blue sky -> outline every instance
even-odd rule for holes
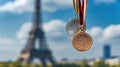
[[[44,0],[42,1],[43,9],[42,11],[43,15],[43,22],[44,28],[48,42],[49,47],[53,50],[53,53],[56,59],[59,60],[63,58],[74,59],[89,59],[98,57],[102,57],[102,49],[104,44],[110,44],[112,47],[112,55],[116,55],[120,56],[119,51],[120,53],[119,47],[120,47],[119,43],[120,39],[120,6],[120,1],[118,0],[89,0],[89,2],[86,19],[85,21],[87,25],[87,31],[93,38],[94,43],[92,48],[88,51],[83,53],[77,51],[73,48],[71,43],[71,39],[67,34],[65,30],[65,26],[69,19],[74,18],[74,12],[72,4],[72,0]],[[28,33],[31,27],[31,23],[33,20],[33,7],[34,1],[32,0],[1,0],[0,3],[0,46],[1,44],[0,53],[0,61],[15,60],[16,60],[20,53],[20,52],[25,45],[27,41]]]

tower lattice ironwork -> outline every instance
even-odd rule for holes
[[[46,60],[49,60],[51,63],[53,67],[55,67],[56,63],[54,59],[51,51],[48,47],[47,43],[46,42],[45,34],[42,28],[42,22],[41,7],[41,0],[35,0],[35,12],[33,24],[31,31],[30,31],[28,40],[27,44],[23,50],[22,50],[20,55],[18,59],[18,61],[20,61],[22,63],[32,63],[33,59],[38,58],[41,62],[43,66],[44,67],[46,67]],[[39,46],[37,49],[35,46],[36,45],[36,41],[38,38]]]

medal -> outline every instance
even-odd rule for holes
[[[74,47],[76,50],[84,52],[85,51],[91,48],[93,42],[91,36],[88,34],[82,31],[78,31],[74,36],[72,40],[72,43]]]
[[[73,0],[73,2],[75,13],[76,18],[73,19],[68,22],[66,26],[66,30],[68,34],[72,37],[73,37],[72,40],[73,47],[77,50],[82,52],[86,51],[92,47],[93,42],[91,36],[87,33],[86,32],[86,25],[84,21],[85,19],[87,6],[88,4],[88,0]]]
[[[83,28],[79,25],[78,20],[79,19],[75,18],[71,20],[66,24],[66,30],[68,34],[72,37],[73,37],[75,33],[81,29]],[[86,30],[86,24],[84,22],[83,26],[84,25],[83,29]]]

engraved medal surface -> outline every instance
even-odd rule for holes
[[[75,49],[79,50],[77,51],[82,51],[82,52],[86,51],[91,48],[93,43],[92,39],[90,35],[84,32],[78,31],[74,36],[72,40],[72,43]]]
[[[72,37],[73,37],[75,33],[81,29],[82,27],[79,25],[78,20],[79,19],[75,18],[71,20],[66,24],[66,30],[68,34]],[[83,26],[83,30],[86,30],[86,24],[84,22]]]

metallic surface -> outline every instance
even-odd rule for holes
[[[71,20],[66,24],[66,31],[72,38],[76,32],[82,29],[85,30],[86,30],[86,24],[84,22],[83,27],[81,26],[80,25],[77,18],[75,18]]]
[[[82,31],[78,31],[74,36],[72,40],[72,43],[75,49],[82,52],[86,51],[91,48],[93,43],[92,39],[90,35]]]

